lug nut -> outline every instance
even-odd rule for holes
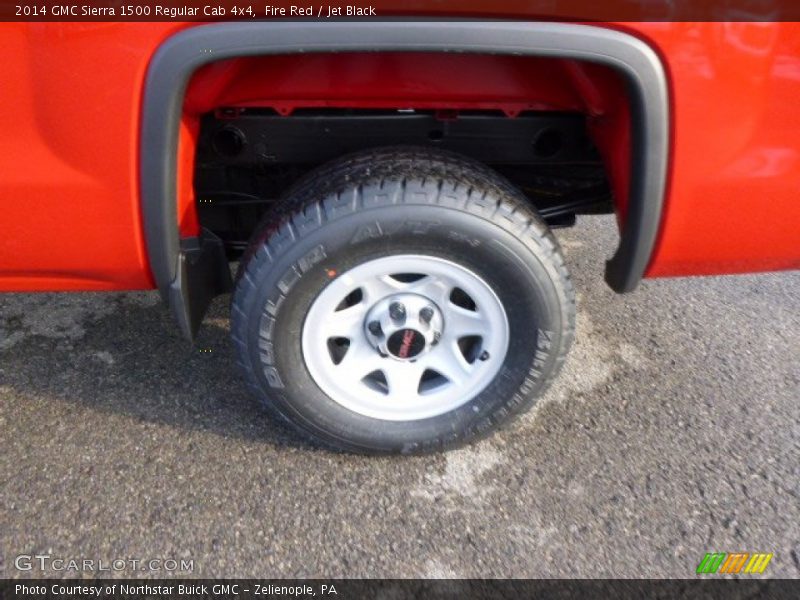
[[[432,319],[434,315],[434,310],[430,307],[425,307],[420,310],[419,317],[422,322],[428,325]]]
[[[396,321],[404,321],[406,317],[406,308],[401,302],[395,302],[390,305],[389,309],[389,313],[391,318]]]
[[[489,352],[484,350],[479,356],[478,358],[482,361],[486,361],[490,356]]]
[[[368,328],[369,332],[375,336],[382,336],[383,334],[380,322],[378,321],[373,321],[368,324]]]

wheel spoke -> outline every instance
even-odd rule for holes
[[[325,322],[322,333],[326,339],[337,337],[353,340],[363,336],[363,325],[367,310],[368,305],[363,301],[345,309],[333,312]]]
[[[351,340],[351,344],[341,362],[334,367],[337,375],[343,379],[353,383],[359,383],[366,376],[384,366],[385,360],[380,357],[375,350],[370,347],[365,341],[359,340]]]
[[[429,275],[419,280],[406,285],[403,291],[409,293],[415,293],[427,297],[443,309],[449,302],[449,296],[454,286],[442,278]]]
[[[430,369],[438,373],[456,385],[460,385],[466,381],[471,372],[472,367],[464,358],[455,340],[448,344],[443,344],[436,348],[432,351],[419,362],[422,364],[423,369]]]
[[[401,284],[392,279],[388,274],[382,276],[372,277],[362,282],[360,286],[364,295],[364,301],[367,305],[372,304],[389,295],[396,293],[401,288]]]
[[[416,363],[401,363],[394,361],[385,365],[383,372],[387,381],[389,399],[397,402],[407,401],[418,398],[419,392],[419,385],[424,369]]]
[[[450,303],[445,314],[445,333],[451,339],[457,339],[468,336],[485,336],[490,333],[488,325],[481,313],[463,308]]]

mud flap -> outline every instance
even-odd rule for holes
[[[230,292],[233,286],[230,270],[222,241],[210,231],[204,229],[199,237],[181,239],[176,276],[169,289],[168,301],[171,311],[183,334],[189,341],[193,341],[208,308],[211,302],[216,296]]]

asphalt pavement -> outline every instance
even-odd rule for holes
[[[691,577],[706,552],[774,552],[764,577],[800,577],[800,273],[647,281],[633,294],[618,297],[602,282],[603,262],[615,246],[613,218],[583,218],[575,229],[558,232],[578,289],[578,337],[559,381],[529,414],[484,442],[445,454],[418,457],[372,458],[333,453],[307,444],[262,412],[239,378],[228,337],[227,296],[217,300],[195,349],[182,341],[156,293],[0,294],[0,577],[82,574],[33,564],[30,570],[18,570],[19,556],[48,555],[51,559],[109,561],[124,559],[193,561],[191,570],[173,575],[221,577]],[[134,570],[128,565],[115,576],[160,576],[166,572]]]

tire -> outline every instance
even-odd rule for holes
[[[451,448],[482,437],[530,407],[558,374],[574,333],[574,292],[558,245],[527,199],[500,175],[478,163],[450,153],[411,148],[385,148],[350,155],[321,167],[293,186],[273,214],[258,227],[241,262],[232,302],[232,337],[247,383],[265,406],[304,433],[336,449],[366,453],[417,453]]]

